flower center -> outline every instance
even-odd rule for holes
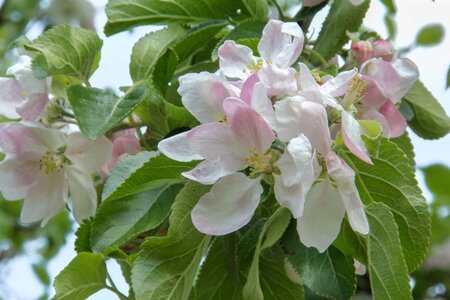
[[[248,64],[247,65],[248,70],[252,73],[255,73],[260,71],[263,67],[264,63],[263,59],[258,59],[255,61],[253,61]],[[245,74],[245,71],[244,72]]]
[[[47,175],[55,171],[61,171],[65,168],[63,167],[70,162],[60,151],[56,152],[47,151],[43,157],[39,160],[39,169],[44,171]]]
[[[273,164],[278,160],[281,154],[278,151],[269,149],[266,153],[260,154],[256,148],[250,149],[250,156],[246,160],[246,164],[249,169],[249,177],[256,178],[264,174],[270,174],[275,171]]]
[[[362,80],[360,76],[356,75],[352,80],[349,85],[348,90],[342,101],[342,103],[343,107],[347,110],[352,105],[358,102],[365,95],[368,82],[364,80]]]
[[[317,84],[322,85],[323,83],[323,82],[318,69],[312,69],[311,71],[311,75],[312,75]]]

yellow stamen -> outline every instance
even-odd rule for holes
[[[255,61],[253,61],[248,64],[247,67],[250,72],[253,73],[259,72],[263,67],[264,62],[263,61],[262,59],[258,59]]]

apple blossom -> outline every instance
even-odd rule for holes
[[[25,199],[21,214],[21,221],[25,223],[36,222],[42,220],[43,225],[67,205],[71,208],[77,222],[94,215],[97,207],[97,196],[91,176],[91,173],[97,172],[108,161],[111,151],[111,144],[109,140],[103,137],[95,141],[88,140],[81,133],[77,132],[66,134],[59,130],[46,128],[38,123],[3,123],[0,128],[0,150],[7,155],[0,165],[0,172],[1,176],[0,189],[5,199],[12,200]]]
[[[7,74],[14,76],[11,78],[0,77],[0,87],[1,91],[0,96],[0,114],[12,119],[16,119],[21,118],[25,120],[29,120],[34,121],[39,119],[48,101],[48,85],[47,80],[40,80],[34,77],[31,66],[31,58],[25,54],[19,57],[18,62],[7,70]]]

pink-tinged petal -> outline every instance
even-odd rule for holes
[[[22,209],[20,218],[23,223],[31,223],[43,220],[43,225],[52,217],[65,208],[67,197],[67,185],[65,173],[62,169],[61,171],[55,171],[48,174],[44,174],[38,178],[34,184],[28,189]]]
[[[70,201],[74,217],[77,222],[81,224],[84,219],[94,216],[96,211],[97,205],[97,196],[91,176],[78,167],[77,165],[67,167],[67,177],[68,185],[70,196]]]
[[[200,231],[209,235],[224,235],[236,231],[248,223],[252,217],[259,203],[263,189],[260,183],[260,179],[251,179],[247,177],[242,173],[237,173],[223,178],[214,185],[210,192],[201,197],[199,201],[192,211],[191,215],[194,226]]]
[[[259,82],[260,80],[258,74],[259,73],[254,73],[246,79],[242,86],[239,98],[245,102],[249,105],[251,105],[252,97],[255,84]]]
[[[364,143],[361,136],[364,132],[363,127],[359,123],[353,116],[352,114],[342,109],[342,126],[341,130],[343,139],[345,144],[350,151],[360,159],[365,162],[369,164],[373,164],[369,156],[368,152]]]
[[[279,138],[283,141],[287,142],[293,138],[303,133],[308,139],[312,145],[320,154],[325,155],[331,150],[331,139],[328,124],[327,114],[325,108],[320,104],[310,101],[306,101],[300,97],[291,97],[275,103],[275,112],[277,124],[276,129]]]
[[[6,200],[14,200],[23,199],[29,186],[35,182],[41,174],[38,161],[41,158],[32,153],[28,154],[25,154],[18,157],[8,157],[0,163],[0,190]]]
[[[205,160],[201,162],[193,169],[191,171],[182,173],[183,176],[189,179],[206,185],[213,184],[221,178],[226,176],[237,172],[245,167],[245,161],[241,160],[231,157],[220,157],[213,160]]]
[[[351,83],[354,77],[357,73],[357,69],[355,67],[354,69],[347,71],[342,72],[338,74],[334,79],[329,80],[321,86],[321,90],[325,93],[330,95],[334,97],[339,97],[343,95],[347,92],[349,84]]]
[[[31,152],[44,154],[47,151],[54,151],[64,145],[65,135],[60,131],[46,128],[38,123],[32,122],[27,122],[25,123],[2,123],[0,126],[0,149],[2,152],[11,154],[18,155]]]
[[[304,39],[303,32],[297,23],[289,22],[291,23],[286,23],[276,20],[270,20],[264,28],[261,39],[258,45],[258,50],[261,56],[261,57],[280,68],[286,68],[292,65],[297,59],[302,51]]]
[[[380,108],[380,112],[386,119],[389,125],[389,132],[387,137],[392,138],[398,137],[402,135],[405,131],[407,127],[407,123],[403,116],[397,109],[394,104],[390,101],[386,101],[386,103]]]
[[[304,7],[312,7],[317,5],[325,1],[326,0],[301,0],[302,3]]]
[[[119,161],[129,155],[134,155],[138,153],[142,150],[140,143],[136,136],[136,129],[127,129],[114,134],[112,144],[112,152],[111,156],[109,160],[102,168],[102,173],[105,175],[109,174]]]
[[[250,71],[248,70],[248,66],[254,59],[252,50],[249,47],[237,44],[233,41],[228,41],[218,48],[219,64],[220,68],[226,76],[232,78],[245,79],[250,75]]]
[[[261,81],[266,87],[268,96],[293,95],[295,95],[297,91],[297,82],[295,78],[295,70],[292,68],[280,68],[274,65],[267,65],[259,72],[259,76]]]
[[[33,73],[32,68],[32,58],[26,55],[21,55],[17,63],[9,68],[8,67],[7,74],[13,75],[21,84],[22,90],[26,96],[30,96],[34,94],[48,94],[48,89],[47,80],[41,80],[36,78]]]
[[[230,127],[237,139],[237,143],[241,145],[242,149],[250,150],[256,148],[260,154],[265,153],[267,149],[271,146],[275,138],[273,131],[269,124],[263,119],[263,117],[252,108],[247,105],[241,100],[233,98],[227,98],[224,103],[224,109],[226,113]]]
[[[297,80],[297,83],[300,90],[307,91],[319,91],[319,86],[314,78],[311,73],[311,72],[307,66],[303,63],[299,63],[299,76]]]
[[[81,132],[74,132],[69,135],[67,139],[67,147],[64,155],[75,165],[88,174],[98,171],[107,163],[111,156],[112,148],[112,143],[105,137],[101,137],[94,141],[86,138]]]
[[[236,96],[233,88],[222,76],[205,72],[199,73],[189,73],[179,78],[180,86],[178,90],[184,106],[202,123],[208,123],[223,120],[224,115],[223,108],[223,102],[227,97]]]
[[[165,139],[161,141],[158,145],[158,150],[171,159],[184,162],[188,162],[194,160],[200,160],[204,158],[192,149],[187,140],[187,136],[190,131],[187,131]]]
[[[395,104],[405,95],[419,77],[419,72],[417,67],[413,62],[406,58],[398,59],[391,61],[386,61],[381,58],[374,58],[364,63],[361,68],[363,74],[371,78],[376,82],[384,96],[389,99]]]
[[[362,80],[363,80],[367,82],[366,91],[365,95],[362,97],[361,101],[364,105],[364,108],[367,110],[372,108],[377,110],[387,101],[389,101],[383,94],[381,91],[381,87],[370,77],[363,75],[361,76]]]
[[[274,184],[274,191],[277,202],[282,206],[288,208],[291,212],[294,218],[300,217],[303,213],[306,196],[309,190],[310,186],[306,185],[302,182],[300,182],[290,186],[285,186],[283,183],[283,179],[279,176],[274,174],[275,183]]]
[[[376,40],[373,44],[373,53],[374,57],[380,57],[387,61],[391,61],[392,60],[394,56],[396,51],[394,45],[388,40]]]
[[[342,200],[352,229],[362,234],[367,234],[369,231],[369,226],[359,194],[355,184],[355,173],[338,155],[331,151],[326,157],[326,163],[328,171],[328,175],[337,183],[337,189]]]
[[[36,121],[40,119],[43,113],[48,102],[48,94],[34,94],[29,97],[23,102],[21,106],[17,108],[17,113],[21,116],[23,120]]]
[[[20,83],[16,80],[11,78],[0,78],[0,114],[10,119],[16,119],[20,118],[20,117],[16,110],[22,103],[25,99],[21,93],[21,87]]]
[[[321,253],[325,251],[332,243],[336,238],[340,232],[341,224],[345,214],[345,208],[339,194],[328,179],[314,185],[310,190],[307,196],[302,216],[297,219],[297,229],[301,242],[308,247],[315,247]]]
[[[315,157],[313,153],[312,147],[308,139],[301,133],[299,136],[292,139],[287,146],[286,150],[283,154],[280,159],[276,164],[280,171],[283,180],[283,184],[288,187],[293,185],[299,182],[302,178],[305,172],[313,172],[313,164],[312,162]]]
[[[250,106],[264,118],[271,127],[275,124],[275,112],[272,103],[270,99],[267,95],[267,90],[264,84],[259,82],[254,85],[253,91],[251,99]]]
[[[371,42],[370,41],[360,40],[351,46],[352,55],[360,62],[364,62],[373,57],[373,47]]]
[[[232,129],[227,125],[223,123],[210,123],[198,126],[191,130],[187,134],[187,141],[193,152],[198,154],[205,159],[214,160],[222,156],[233,156],[245,159],[251,146],[240,144]],[[245,106],[248,106],[244,103]]]

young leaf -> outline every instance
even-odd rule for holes
[[[154,67],[158,60],[165,52],[169,46],[176,40],[186,34],[186,30],[180,25],[172,25],[163,29],[149,33],[140,39],[133,47],[130,63],[130,75],[134,82],[147,79],[151,74]]]
[[[408,121],[408,124],[413,131],[422,138],[429,139],[437,139],[446,135],[450,130],[450,118],[447,116],[445,111],[439,103],[423,84],[421,81],[417,81],[404,97],[403,100],[407,102],[410,105],[414,112],[414,116],[412,120]]]
[[[141,152],[134,156],[129,156],[120,161],[116,167],[114,168],[105,184],[102,196],[102,201],[117,199],[142,191],[149,187],[153,188],[161,185],[179,183],[184,181],[181,173],[192,169],[196,163],[185,163],[172,160],[158,152]]]
[[[242,300],[242,289],[243,279],[239,271],[236,259],[236,235],[233,234],[222,237],[215,238],[213,243],[209,250],[205,260],[202,264],[195,286],[193,299],[200,300],[207,300],[211,299],[220,300],[227,300],[231,299],[236,300]]]
[[[422,28],[419,32],[416,37],[416,44],[423,46],[430,46],[439,44],[443,39],[445,34],[445,30],[443,26],[440,24],[431,24]]]
[[[91,243],[93,250],[98,252],[103,251],[109,247],[121,245],[141,233],[155,228],[163,222],[169,214],[173,202],[177,194],[183,186],[183,184],[173,184],[167,183],[161,185],[157,184],[137,193],[128,195],[122,198],[104,201],[99,208],[92,224],[91,237]]]
[[[324,253],[320,253],[314,248],[306,248],[300,241],[295,226],[290,226],[283,238],[283,245],[288,253],[288,259],[306,286],[315,293],[333,299],[349,299],[354,295],[356,288],[356,277],[352,258],[345,255],[333,246],[330,246]]]
[[[411,290],[409,282],[408,270],[402,253],[402,249],[399,238],[399,229],[389,208],[381,203],[374,203],[366,207],[366,213],[369,221],[370,231],[367,237],[368,267],[372,291],[372,296],[374,300],[391,299],[412,299]]]
[[[116,96],[113,92],[95,88],[84,87],[80,85],[69,86],[67,90],[68,99],[72,107],[80,129],[88,138],[95,139],[102,135],[121,121],[130,114],[143,98],[146,93],[146,88],[132,88],[125,94],[121,97]]]
[[[390,139],[390,141],[395,143],[406,155],[410,163],[415,170],[415,156],[414,147],[407,131],[401,136],[396,138]]]
[[[81,300],[86,299],[91,295],[102,289],[107,287],[106,282],[107,273],[106,269],[106,265],[102,255],[83,252],[77,255],[61,272],[55,279],[54,286],[56,291],[55,300]]]
[[[445,195],[450,196],[450,186],[447,181],[450,177],[450,169],[443,165],[438,164],[434,164],[422,169],[424,173],[426,183],[428,188],[433,194],[440,195]]]
[[[346,32],[354,32],[358,30],[369,7],[370,0],[366,0],[361,4],[357,6],[353,5],[349,0],[335,0],[332,5],[329,13],[324,23],[320,32],[314,48],[325,60],[329,60],[339,51],[349,39]]]
[[[343,154],[349,164],[357,172],[356,181],[357,187],[363,202],[367,205],[374,202],[380,202],[388,206],[391,211],[398,226],[400,240],[409,271],[411,272],[416,269],[422,262],[425,257],[429,245],[430,231],[430,217],[427,204],[418,186],[415,176],[414,169],[407,158],[404,152],[395,144],[386,139],[382,139],[379,150],[379,156],[371,159],[375,165],[368,165],[352,155]]]
[[[175,200],[172,213],[169,219],[170,225],[167,236],[161,237],[150,237],[143,243],[132,271],[132,281],[137,300],[168,299],[178,300],[187,299],[191,291],[199,265],[209,246],[210,237],[202,234],[195,229],[192,223],[190,214],[192,209],[200,197],[209,191],[209,187],[192,182],[189,182],[178,195]]]
[[[266,21],[268,17],[268,5],[266,0],[242,0],[243,3],[252,18],[257,20]]]
[[[27,50],[39,52],[33,63],[33,68],[37,77],[42,79],[48,76],[56,75],[60,74],[75,77],[84,82],[88,82],[88,80],[98,66],[100,58],[100,52],[102,45],[102,41],[94,32],[68,25],[58,25],[46,31],[31,43],[24,45]]]
[[[252,8],[258,9],[257,11],[249,12],[243,1],[250,3],[257,0],[236,0],[232,1],[212,0],[171,0],[173,1],[157,0],[148,1],[146,0],[110,0],[106,7],[106,13],[108,17],[108,21],[104,29],[107,36],[138,26],[150,24],[192,23],[198,24],[210,21],[226,20],[230,17],[243,18],[256,14],[260,14],[263,9],[259,0]]]
[[[80,225],[75,234],[76,235],[76,239],[74,247],[76,252],[78,253],[85,252],[92,252],[90,241],[91,228],[92,222],[92,218],[88,219],[85,219],[83,223]]]

